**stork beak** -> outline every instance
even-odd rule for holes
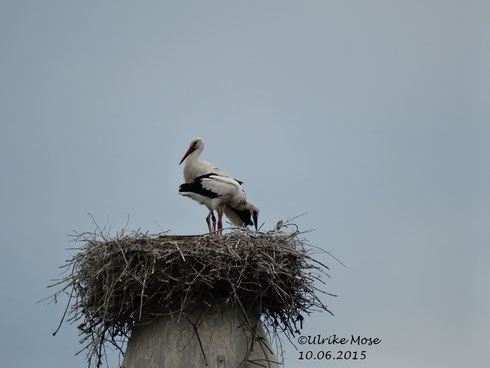
[[[253,220],[256,231],[258,230],[258,215],[254,215],[253,218]]]
[[[187,151],[179,163],[179,166],[188,156],[189,155],[195,150],[195,149],[192,145]]]

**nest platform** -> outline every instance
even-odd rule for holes
[[[107,344],[112,345],[121,351],[134,326],[147,323],[160,316],[173,316],[177,319],[198,309],[222,305],[231,306],[243,312],[253,310],[261,319],[266,329],[273,335],[286,334],[289,338],[301,330],[304,317],[314,311],[329,311],[318,296],[322,293],[332,295],[321,290],[328,267],[311,257],[311,248],[307,247],[301,233],[296,229],[291,231],[254,232],[238,229],[221,236],[210,235],[183,236],[163,234],[151,235],[139,232],[121,233],[114,236],[105,235],[100,232],[77,234],[77,240],[81,245],[65,266],[67,275],[55,281],[53,285],[61,289],[54,294],[55,301],[60,294],[70,295],[66,312],[68,322],[77,323],[83,346],[82,351],[86,351],[89,366],[100,366],[105,355],[104,350]]]

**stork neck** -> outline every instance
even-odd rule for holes
[[[198,158],[202,150],[203,149],[198,149],[189,154],[185,161],[183,173],[184,173],[184,179],[186,183],[188,183],[194,180],[196,176],[196,170],[199,165],[199,163]]]
[[[185,167],[188,167],[194,165],[198,160],[198,158],[202,150],[203,149],[198,149],[189,154],[189,155],[186,159],[185,163]]]

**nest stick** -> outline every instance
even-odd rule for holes
[[[66,309],[60,323],[60,327],[68,313],[70,323],[79,322],[80,341],[87,352],[89,367],[102,365],[107,344],[115,346],[120,352],[134,325],[148,323],[158,315],[175,316],[179,319],[197,308],[227,304],[245,312],[244,306],[261,317],[266,328],[274,335],[285,333],[288,339],[299,331],[298,322],[302,327],[303,315],[319,309],[331,313],[317,294],[327,293],[316,286],[317,281],[324,286],[323,276],[327,275],[328,266],[310,257],[305,241],[295,225],[286,223],[283,228],[295,228],[293,232],[283,233],[279,227],[270,232],[254,232],[238,229],[222,236],[179,236],[162,234],[152,235],[138,231],[130,233],[124,231],[113,237],[101,232],[79,234],[77,240],[81,245],[65,266],[72,272],[53,283],[62,288],[51,297],[56,301],[61,293],[67,294],[67,290],[71,288]]]

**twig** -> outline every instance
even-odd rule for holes
[[[158,315],[175,316],[178,320],[190,310],[204,306],[232,305],[245,315],[244,324],[251,328],[251,321],[246,317],[249,309],[257,312],[273,336],[285,336],[289,341],[302,327],[302,317],[318,310],[330,312],[320,296],[331,295],[322,289],[328,276],[328,266],[310,256],[311,248],[307,246],[297,226],[289,220],[274,230],[265,232],[236,229],[222,236],[208,235],[194,235],[182,236],[163,234],[149,235],[138,230],[131,232],[124,228],[114,236],[107,235],[107,224],[102,228],[96,226],[95,232],[75,233],[74,237],[81,247],[72,248],[75,253],[63,267],[72,271],[51,285],[61,288],[51,297],[55,302],[60,293],[67,293],[71,287],[69,299],[59,325],[54,334],[59,330],[63,322],[78,323],[82,351],[86,351],[89,367],[100,367],[105,359],[105,345],[113,345],[120,353],[135,324],[148,324]],[[194,328],[199,340],[196,323]]]

